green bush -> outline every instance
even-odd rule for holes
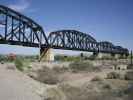
[[[120,78],[120,74],[119,74],[116,72],[111,72],[107,74],[107,79],[119,79]]]
[[[83,62],[79,61],[81,62],[74,62],[69,65],[69,66],[73,73],[74,72],[85,71],[90,71],[88,72],[93,71],[100,71],[100,68],[98,67],[92,66],[94,65],[90,62]]]
[[[18,70],[23,71],[24,70],[23,61],[20,59],[18,57],[15,61],[15,65]]]

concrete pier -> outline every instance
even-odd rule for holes
[[[52,49],[50,48],[46,48],[42,50],[40,50],[40,59],[41,63],[43,61],[49,62],[54,61],[54,54]]]

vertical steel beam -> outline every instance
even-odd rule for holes
[[[25,27],[25,23],[23,23],[23,41],[24,43],[24,39]]]
[[[33,35],[32,29],[30,29],[30,42],[32,43],[33,38],[32,37],[32,33]]]
[[[11,40],[13,40],[13,36],[14,30],[13,32],[14,21],[12,20],[14,20],[12,16],[11,21],[12,19],[11,26]]]
[[[62,38],[62,42],[64,48],[65,46],[65,33],[61,33],[63,34]]]
[[[19,34],[18,32],[19,36],[18,40],[19,39],[20,42],[21,40],[21,20],[20,22],[21,16],[19,16]]]
[[[8,17],[6,13],[5,18],[5,41],[7,37],[7,28],[8,26],[7,25]],[[7,11],[6,12],[7,14]]]

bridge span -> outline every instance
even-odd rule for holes
[[[40,48],[40,52],[42,56],[43,57],[48,50],[50,48],[57,49],[72,50],[85,51],[89,52],[93,52],[94,54],[101,53],[117,54],[124,55],[128,56],[129,52],[127,48],[124,48],[120,46],[117,46],[111,43],[112,42],[105,41],[99,42],[94,38],[88,34],[79,31],[73,30],[62,30],[51,32],[47,37],[43,29],[40,25],[30,18],[27,17],[18,12],[11,9],[5,6],[1,5],[0,6],[0,44],[20,45],[25,46],[31,47],[35,47]]]

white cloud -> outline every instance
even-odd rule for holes
[[[27,0],[19,0],[14,4],[9,4],[8,7],[17,11],[22,12],[28,9],[30,5],[30,2]]]
[[[0,28],[4,28],[5,26],[1,24],[0,23]]]

